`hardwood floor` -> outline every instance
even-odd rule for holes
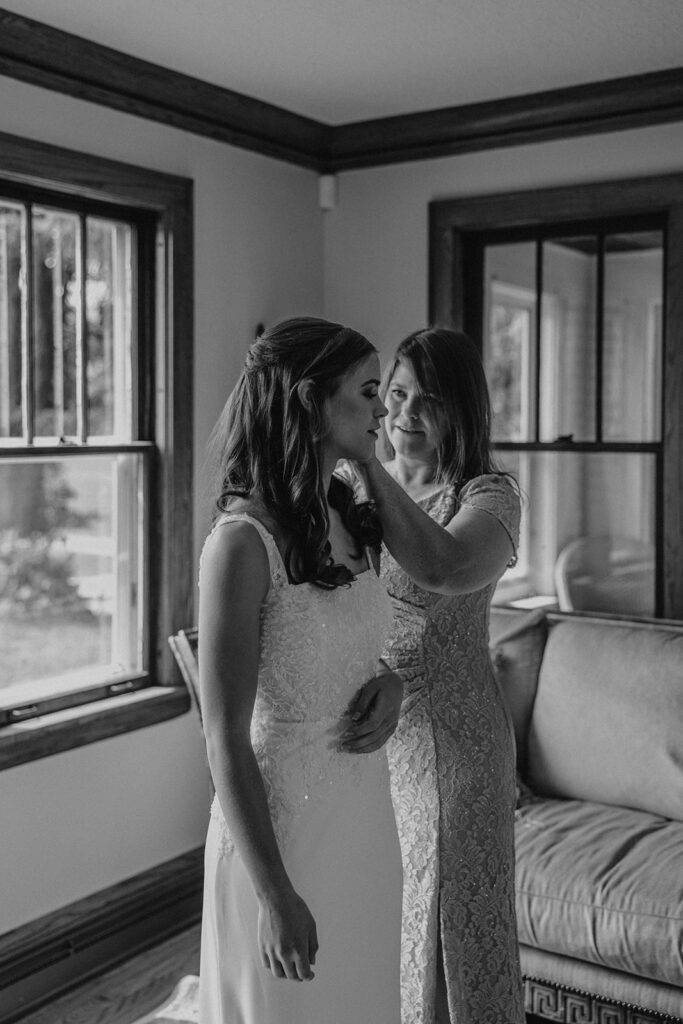
[[[98,977],[85,983],[41,1009],[21,1018],[19,1024],[129,1024],[152,1010],[166,999],[182,976],[199,973],[199,954],[200,926],[196,925],[144,953],[138,955]]]

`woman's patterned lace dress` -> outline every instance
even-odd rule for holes
[[[438,943],[441,939],[451,1021],[455,1024],[524,1024],[514,899],[514,745],[510,722],[494,677],[488,651],[488,617],[495,582],[474,593],[449,597],[429,593],[415,586],[387,551],[383,551],[381,576],[394,601],[395,621],[383,657],[402,675],[405,685],[403,712],[397,731],[388,746],[393,796],[403,856],[404,884],[401,984],[403,1024],[433,1024]],[[459,492],[447,486],[419,504],[441,525],[446,525],[462,505],[483,510],[501,521],[517,550],[520,511],[518,495],[506,478],[488,474],[474,479]]]
[[[391,600],[372,569],[358,575],[350,586],[327,590],[308,584],[290,585],[276,543],[260,522],[244,514],[230,514],[217,524],[247,519],[259,533],[268,553],[272,581],[261,611],[261,651],[257,693],[252,722],[252,743],[266,788],[273,825],[288,874],[316,920],[320,948],[313,982],[301,983],[275,978],[261,963],[257,940],[258,906],[242,860],[236,850],[217,799],[214,803],[207,841],[200,977],[200,1021],[208,1024],[398,1024],[402,872],[385,749],[365,756],[339,752],[335,738],[348,705],[359,688],[374,674],[392,616]]]

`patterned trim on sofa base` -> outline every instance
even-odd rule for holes
[[[610,999],[599,997],[594,994],[568,988],[564,988],[546,980],[524,976],[525,1012],[533,1015],[564,1024],[683,1024],[683,1018],[678,1017]]]

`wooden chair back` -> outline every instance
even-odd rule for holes
[[[187,687],[193,704],[199,717],[200,724],[203,724],[200,698],[198,664],[198,629],[195,627],[181,630],[169,637],[168,641]]]
[[[189,692],[192,703],[197,713],[203,734],[203,723],[200,696],[198,665],[198,627],[192,627],[178,632],[167,639]],[[210,774],[210,769],[207,762],[207,768],[209,768],[209,803],[213,798],[215,791]]]

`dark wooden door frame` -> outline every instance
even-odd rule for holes
[[[669,619],[683,619],[683,173],[561,187],[434,201],[429,204],[429,323],[472,329],[467,320],[466,296],[478,286],[476,260],[468,258],[476,251],[477,235],[499,229],[512,229],[526,226],[651,215],[660,216],[665,225],[664,298],[663,466],[662,535],[661,563],[663,576],[662,614]]]

